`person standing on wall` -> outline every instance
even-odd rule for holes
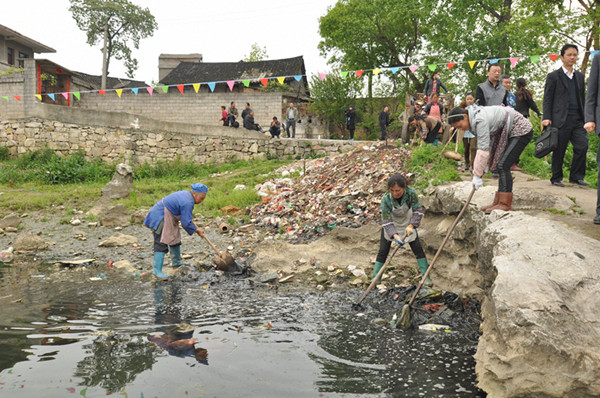
[[[290,103],[286,115],[286,130],[287,138],[293,138],[295,138],[296,130],[296,122],[298,113],[296,108],[294,107],[294,103]],[[291,137],[290,136],[290,126],[292,129],[292,133]]]
[[[487,74],[488,80],[478,85],[476,92],[476,104],[480,106],[484,106],[507,105],[506,93],[506,89],[499,81],[502,70],[501,66],[497,64],[489,64]]]
[[[386,140],[387,136],[387,128],[390,124],[389,107],[385,105],[382,112],[381,111],[378,118],[381,134],[380,140]]]
[[[160,280],[167,280],[168,278],[162,271],[164,257],[167,252],[170,252],[171,258],[171,267],[177,268],[183,265],[190,265],[181,262],[181,255],[180,251],[181,241],[181,235],[179,225],[190,235],[195,233],[203,238],[204,233],[203,230],[196,227],[193,222],[193,210],[195,205],[201,203],[206,197],[208,190],[206,185],[199,183],[191,184],[191,191],[179,191],[168,195],[158,202],[151,208],[144,221],[144,225],[148,227],[152,230],[154,239],[154,248],[153,277]]]
[[[424,92],[427,102],[430,102],[431,100],[430,96],[435,93],[440,95],[442,87],[447,93],[449,93],[448,89],[445,87],[440,78],[440,71],[434,71],[430,79],[427,80],[425,85]]]
[[[593,57],[590,75],[588,81],[588,88],[585,106],[585,113],[584,117],[585,123],[584,127],[588,133],[595,131],[600,137],[600,52]],[[597,203],[595,218],[593,220],[594,224],[600,224],[600,146],[599,146],[596,160],[599,167],[598,172]]]
[[[584,83],[584,74],[574,69],[578,56],[578,47],[573,44],[566,44],[561,48],[560,57],[563,65],[558,69],[548,74],[546,79],[543,103],[543,118],[542,125],[546,127],[551,125],[558,129],[558,144],[552,155],[552,175],[550,180],[553,186],[564,187],[563,178],[563,165],[565,153],[569,142],[573,145],[573,158],[570,171],[569,182],[583,186],[590,185],[584,180],[586,168],[586,157],[588,146],[588,137],[584,125],[585,88]]]
[[[351,104],[348,109],[344,112],[346,117],[346,125],[349,131],[349,137],[350,135],[349,141],[353,141],[354,139],[356,113],[354,108]]]

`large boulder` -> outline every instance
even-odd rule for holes
[[[18,215],[14,214],[9,214],[0,220],[0,229],[13,228],[18,228],[21,223],[21,219]]]
[[[118,204],[108,208],[101,214],[100,218],[100,222],[102,226],[109,227],[126,227],[131,224],[129,220],[130,217],[128,213],[127,208],[124,204]]]
[[[128,197],[130,192],[133,187],[133,171],[132,167],[123,163],[116,165],[116,169],[112,179],[105,187],[103,187],[101,196],[112,200],[115,199],[119,199]]]
[[[44,250],[48,248],[49,244],[48,242],[44,241],[41,237],[34,233],[26,232],[18,235],[16,240],[13,246],[15,251],[19,252],[23,252]]]
[[[98,244],[99,247],[116,247],[131,246],[138,247],[138,239],[137,237],[120,233],[116,233],[116,234],[103,241]]]
[[[529,216],[519,212],[499,213],[481,233],[478,244],[483,274],[495,277],[482,306],[483,332],[476,355],[476,370],[480,387],[487,392],[489,398],[510,396],[583,397],[600,396],[600,380],[597,376],[600,371],[600,271],[600,242],[583,236],[556,223]]]

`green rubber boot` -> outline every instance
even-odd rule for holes
[[[180,251],[181,245],[177,245],[175,246],[169,246],[170,255],[171,259],[171,264],[172,268],[177,268],[181,266],[185,265],[187,266],[191,264],[187,263],[182,263],[181,260],[181,256]]]
[[[153,274],[153,277],[159,280],[167,280],[168,278],[162,271],[163,264],[165,253],[163,252],[154,252]]]
[[[373,273],[372,278],[375,278],[377,274],[378,274],[382,267],[383,267],[384,263],[379,262],[375,262],[374,269]],[[378,281],[379,282],[381,279],[378,280]]]
[[[426,272],[428,268],[428,262],[426,258],[421,258],[417,259],[418,266],[420,270],[423,276]],[[431,279],[430,281],[429,275],[426,279],[424,284],[427,286],[431,286],[432,284]]]

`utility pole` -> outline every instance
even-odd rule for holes
[[[104,90],[106,89],[107,71],[107,52],[108,30],[108,21],[106,21],[104,29],[104,34],[103,55],[102,80],[101,81],[101,89]]]

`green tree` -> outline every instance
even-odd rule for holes
[[[310,82],[311,101],[310,110],[315,113],[322,120],[343,130],[346,123],[346,119],[344,112],[355,100],[360,94],[364,87],[364,81],[354,76],[349,76],[346,78],[341,77],[338,71],[334,71],[322,80],[319,77],[313,76]]]
[[[139,49],[140,40],[152,36],[157,28],[157,24],[149,9],[140,7],[127,0],[70,0],[70,10],[79,28],[87,34],[87,42],[91,47],[103,40],[103,90],[106,85],[105,83],[109,68],[110,61],[112,57],[123,62],[127,70],[126,74],[129,78],[133,78],[139,62],[132,55],[132,48]]]
[[[261,47],[256,43],[252,43],[250,51],[248,55],[244,56],[243,61],[248,62],[253,62],[260,61],[264,60],[268,58],[267,50],[266,47]]]

